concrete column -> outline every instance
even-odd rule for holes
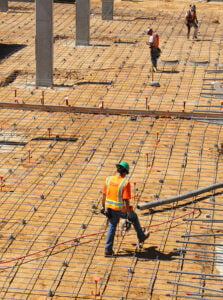
[[[114,0],[102,0],[102,20],[113,20],[113,12],[114,4]]]
[[[3,12],[7,12],[8,10],[8,0],[0,0],[0,11]]]
[[[36,49],[36,86],[51,86],[53,83],[53,24],[53,0],[36,0],[36,39],[35,43]]]
[[[88,0],[76,0],[76,45],[89,45],[89,37],[90,19],[90,1]]]

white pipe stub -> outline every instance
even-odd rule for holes
[[[160,87],[160,85],[158,81],[151,81],[150,84],[151,86]]]

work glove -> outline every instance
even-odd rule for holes
[[[132,210],[130,211],[128,211],[127,214],[127,220],[131,222],[135,220],[136,218],[136,213]]]
[[[101,212],[104,216],[105,214],[105,207],[102,207],[100,210],[100,214]]]
[[[130,230],[132,223],[127,219],[123,219],[121,225],[121,233],[126,232],[128,232]]]
[[[105,215],[109,220],[111,217],[111,215],[109,210],[108,210],[104,207],[102,207],[100,211],[103,215]]]

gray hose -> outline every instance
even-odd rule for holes
[[[223,182],[219,182],[212,185],[195,190],[189,192],[184,194],[179,195],[164,199],[152,201],[153,202],[145,202],[137,205],[137,208],[141,210],[143,210],[158,206],[171,203],[176,201],[180,201],[188,198],[196,196],[203,193],[208,192],[212,190],[218,189],[223,187]]]

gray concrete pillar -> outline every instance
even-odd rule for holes
[[[3,12],[7,12],[8,10],[8,0],[0,0],[0,11]]]
[[[113,12],[114,4],[114,0],[102,0],[102,20],[113,20]]]
[[[88,0],[76,0],[76,45],[89,45],[89,37],[90,19],[90,1]]]
[[[36,50],[36,86],[51,86],[53,83],[53,0],[36,0],[36,38],[35,42]]]

